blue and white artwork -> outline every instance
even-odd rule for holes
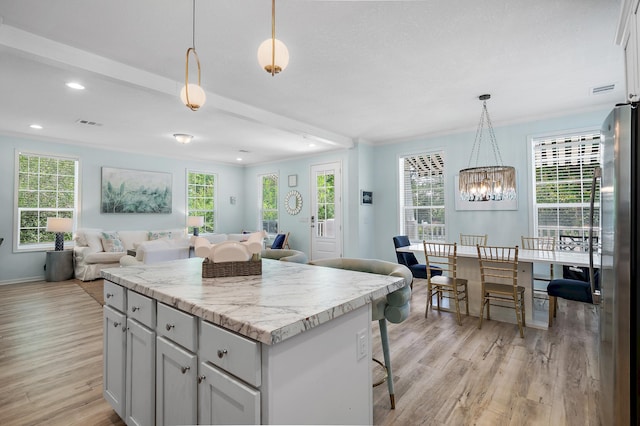
[[[170,214],[172,210],[172,175],[168,173],[102,167],[102,182],[101,213],[157,213]]]

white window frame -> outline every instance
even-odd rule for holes
[[[599,129],[583,129],[548,135],[530,137],[531,197],[532,213],[531,236],[550,236],[556,238],[556,247],[560,250],[583,251],[587,249],[586,240],[588,233],[588,217],[592,174],[589,169],[596,164],[602,165],[602,149],[601,134]],[[538,187],[542,185],[537,176],[537,166],[543,163],[551,165],[555,162],[557,168],[560,163],[564,164],[571,163],[575,168],[578,164],[581,170],[579,179],[582,183],[580,194],[581,201],[573,203],[538,203]],[[579,209],[583,210],[581,224],[576,226],[563,225],[561,215],[562,209]],[[558,209],[555,224],[540,224],[540,213],[541,209]],[[594,235],[598,244],[600,237],[599,180],[597,184],[595,207],[598,209],[595,218]],[[567,183],[576,181],[558,179],[554,181],[546,180],[548,184],[559,184],[563,182]],[[580,151],[587,152],[588,163],[584,163],[585,156]],[[575,236],[574,240],[564,236]],[[545,161],[541,151],[545,151]],[[589,166],[587,170],[582,170],[585,166]],[[593,148],[583,147],[593,145]]]
[[[196,213],[195,216],[204,216],[204,225],[198,229],[200,233],[215,233],[217,229],[217,224],[218,214],[217,210],[218,182],[218,174],[207,171],[195,170],[191,170],[187,169],[185,178],[186,180],[186,192],[185,196],[186,205],[185,209],[187,218],[192,213]],[[213,185],[213,197],[212,197],[213,206],[213,210],[190,210],[190,199],[195,198],[190,196],[190,180],[189,178],[191,174],[199,174],[212,176],[214,180]],[[213,218],[212,220],[208,220],[207,213],[211,213]]]
[[[423,239],[431,241],[446,241],[446,201],[447,197],[446,188],[445,157],[443,149],[434,150],[410,154],[402,155],[398,157],[399,207],[399,235],[407,235],[412,243],[417,243],[422,241]],[[431,172],[433,176],[442,181],[437,185],[442,192],[442,204],[433,204],[415,207],[406,204],[405,199],[405,169],[404,167],[405,159],[410,158],[418,159],[419,157],[432,159],[430,161],[426,161],[424,165]],[[431,223],[417,223],[412,227],[406,224],[405,219],[408,210],[435,210],[442,209],[442,223],[435,224]],[[411,198],[415,199],[417,193],[413,193]]]
[[[41,251],[50,250],[54,248],[55,237],[46,231],[46,222],[40,220],[36,229],[38,233],[39,243],[23,244],[20,243],[21,237],[21,219],[23,211],[36,211],[39,215],[48,212],[52,214],[45,214],[42,218],[46,216],[57,217],[59,213],[68,213],[62,216],[66,218],[71,211],[73,222],[73,229],[75,229],[78,222],[79,190],[79,177],[80,161],[78,157],[38,152],[15,150],[14,200],[14,242],[13,246],[15,252],[20,252]],[[74,201],[72,208],[47,207],[42,207],[38,206],[29,208],[19,207],[20,183],[20,156],[37,157],[41,159],[46,159],[74,161],[74,189],[73,193]],[[65,238],[65,244],[73,245],[71,240]],[[37,192],[46,192],[38,187]],[[41,239],[40,234],[43,234]]]
[[[269,235],[272,236],[278,233],[280,229],[280,214],[279,209],[280,205],[279,200],[279,187],[280,183],[279,174],[275,172],[258,175],[258,217],[257,230],[266,230]],[[275,232],[270,232],[265,229],[264,225],[265,219],[264,220],[265,210],[263,207],[263,191],[264,179],[273,176],[276,180],[276,208],[272,210],[267,210],[270,212],[275,212],[276,216],[276,222],[277,224]]]

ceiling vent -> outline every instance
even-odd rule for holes
[[[89,126],[102,126],[102,123],[100,123],[93,121],[81,119],[77,119],[79,120],[76,120],[76,123]]]
[[[615,84],[607,84],[609,85],[598,86],[600,87],[595,87],[591,89],[591,93],[592,95],[596,95],[610,92],[614,90],[615,86]]]
[[[244,153],[248,153],[251,152],[245,149],[241,149],[237,152]]]

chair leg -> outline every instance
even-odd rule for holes
[[[460,311],[457,287],[457,284],[454,284],[453,288],[453,292],[455,303],[456,314],[458,325],[462,325]]]
[[[522,338],[524,338],[523,325],[523,316],[519,305],[519,301],[516,299],[514,299],[514,306],[516,313],[516,317],[519,330],[521,339]]]
[[[483,321],[484,312],[484,308],[486,301],[484,298],[484,296],[483,294],[483,299],[481,305],[481,309],[479,319],[479,324],[478,329],[481,329]]]
[[[522,319],[522,323],[523,327],[526,327],[526,313],[524,299],[524,294],[523,292],[520,296],[520,300]]]
[[[556,297],[554,296],[549,296],[549,305],[548,324],[548,328],[551,328],[553,323],[553,318],[555,315],[555,309]]]
[[[432,290],[432,286],[430,282],[429,281],[427,288],[427,296],[425,312],[425,317],[426,319],[428,315],[428,311],[430,306],[432,307],[432,296],[433,298]]]
[[[388,375],[387,380],[388,389],[390,397],[391,408],[395,410],[395,399],[393,379],[393,373],[392,371],[388,337],[386,319],[384,318],[379,320],[379,324],[380,334],[382,342],[383,354]]]
[[[491,303],[490,305],[490,300],[486,300],[487,308],[487,320],[490,320],[490,309]]]
[[[469,303],[468,290],[468,286],[466,283],[464,286],[464,297],[466,312],[466,316],[469,316]]]

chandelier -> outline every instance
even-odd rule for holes
[[[275,0],[272,0],[272,30],[271,37],[263,42],[259,47],[257,55],[260,66],[273,76],[282,71],[287,67],[289,60],[289,53],[285,44],[279,40],[275,38]]]
[[[493,201],[512,200],[516,198],[516,183],[515,168],[510,166],[504,166],[502,160],[493,128],[486,105],[486,101],[491,98],[489,94],[478,96],[483,103],[481,115],[474,143],[467,168],[459,171],[459,189],[462,199],[468,201]],[[487,129],[496,165],[480,167],[477,165],[484,132],[485,120],[487,124]],[[470,166],[475,153],[475,167]]]
[[[200,84],[201,82],[201,71],[199,59],[195,47],[195,0],[193,0],[192,17],[192,47],[188,48],[186,54],[186,61],[185,84],[180,93],[180,97],[183,104],[193,111],[197,111],[206,102],[206,95]],[[197,84],[189,83],[189,60],[191,53],[194,57],[197,64]]]

